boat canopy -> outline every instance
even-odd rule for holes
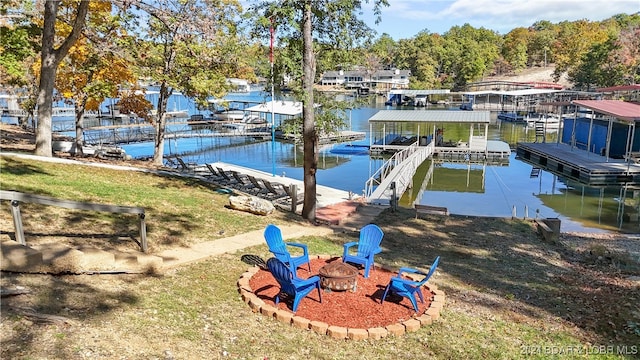
[[[486,124],[490,124],[490,111],[462,111],[440,110],[380,110],[369,119],[370,123],[383,122],[414,122],[437,123],[463,123]]]
[[[280,115],[296,116],[302,113],[302,109],[303,103],[295,101],[284,101],[279,100],[275,101],[270,101],[246,108],[245,110],[250,112],[267,113],[272,113]],[[316,105],[316,107],[320,105]]]
[[[525,96],[532,95],[549,94],[559,92],[562,90],[544,89],[522,89],[520,90],[498,91],[491,90],[463,92],[462,94],[467,95],[484,95],[491,94],[509,96]]]

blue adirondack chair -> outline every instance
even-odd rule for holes
[[[281,230],[276,225],[270,224],[266,228],[264,232],[264,236],[270,251],[277,258],[281,261],[290,266],[291,270],[295,273],[297,268],[302,265],[307,264],[309,272],[311,271],[307,245],[299,243],[289,242],[284,242],[282,236]],[[304,254],[297,256],[292,256],[287,249],[287,246],[298,248],[302,250]]]
[[[421,288],[430,278],[435,272],[439,262],[440,256],[437,256],[430,268],[429,272],[426,274],[416,269],[404,267],[400,269],[396,276],[392,277],[383,294],[381,304],[383,303],[387,295],[390,290],[394,293],[407,298],[411,301],[415,311],[418,312],[418,308],[415,296],[416,292],[423,304],[424,300]],[[424,275],[425,277],[419,281],[413,281],[402,277],[402,273],[410,273]]]
[[[374,265],[374,255],[375,255],[381,252],[380,244],[384,235],[382,230],[376,224],[369,224],[360,229],[359,242],[349,242],[344,244],[344,248],[342,260],[345,262],[359,264],[364,266],[364,277],[368,279],[369,273],[369,269]],[[351,247],[358,247],[356,252],[351,251]]]
[[[276,306],[280,301],[280,294],[283,293],[293,297],[292,311],[296,313],[300,300],[308,295],[312,290],[317,289],[320,302],[322,302],[320,287],[320,280],[319,276],[315,275],[307,279],[298,278],[285,263],[274,257],[267,260],[267,267],[280,285],[280,290],[276,297],[275,302]]]

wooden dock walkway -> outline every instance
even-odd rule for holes
[[[531,164],[535,167],[550,171],[591,186],[616,186],[625,185],[640,186],[640,164],[622,159],[615,159],[578,149],[562,143],[520,143],[517,147],[517,156],[524,161]]]

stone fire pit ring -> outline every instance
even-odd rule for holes
[[[423,286],[433,294],[430,305],[423,314],[415,318],[381,327],[363,329],[359,328],[348,328],[311,320],[297,316],[290,311],[279,309],[266,303],[255,294],[249,284],[250,278],[261,269],[257,266],[253,266],[240,276],[237,282],[238,290],[242,299],[254,313],[258,313],[302,330],[312,331],[321,335],[326,335],[334,339],[369,340],[377,340],[389,336],[401,336],[406,333],[418,331],[422,327],[428,326],[439,319],[441,311],[445,302],[445,293],[433,284],[427,284]],[[318,255],[317,259],[332,259],[331,255]]]

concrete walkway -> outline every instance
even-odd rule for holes
[[[168,269],[187,264],[207,259],[207,258],[226,253],[233,253],[248,247],[264,244],[266,244],[263,234],[263,230],[258,230],[226,238],[195,244],[187,248],[176,248],[166,250],[156,255],[163,259],[163,268]],[[333,233],[333,229],[326,226],[311,226],[293,225],[291,226],[279,226],[282,231],[284,240],[310,235],[319,236],[328,235]]]
[[[232,253],[248,247],[265,244],[263,230],[258,230],[230,237],[192,245],[187,248],[176,248],[166,250],[157,255],[163,259],[163,267],[167,269],[202,260],[225,253]],[[383,207],[365,205],[361,205],[346,218],[342,218],[339,224],[320,225],[316,226],[310,225],[289,225],[279,226],[285,240],[306,236],[325,236],[337,233],[350,233],[357,234],[360,228],[372,222],[384,209]],[[333,207],[340,208],[341,204]],[[335,214],[341,213],[336,209]],[[344,215],[336,215],[341,217]]]

